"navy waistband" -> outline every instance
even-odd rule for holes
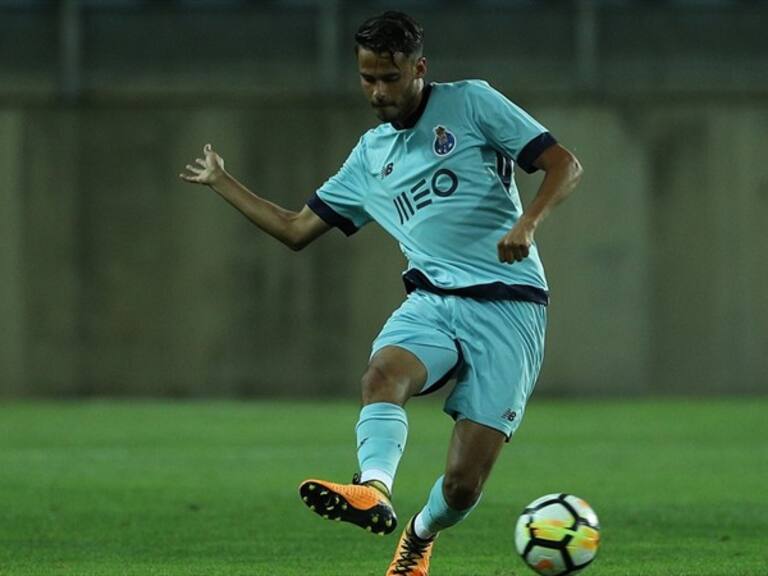
[[[403,276],[406,292],[410,293],[418,289],[442,295],[450,295],[489,300],[515,300],[532,302],[546,306],[549,302],[549,295],[547,291],[535,286],[516,284],[506,284],[501,281],[458,288],[443,288],[435,286],[419,269],[409,269]]]

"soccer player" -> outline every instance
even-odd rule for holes
[[[432,547],[439,532],[459,523],[473,510],[499,453],[519,425],[542,364],[548,288],[533,235],[546,214],[576,186],[582,171],[578,160],[537,121],[482,80],[427,84],[422,27],[405,13],[388,12],[364,22],[355,36],[357,63],[363,93],[382,123],[362,136],[337,174],[320,187],[299,212],[287,210],[254,194],[225,170],[223,159],[207,144],[201,157],[179,177],[189,182],[209,185],[260,228],[294,250],[300,250],[334,226],[349,235],[374,220],[398,241],[408,263],[403,277],[408,297],[387,321],[373,344],[368,367],[362,378],[362,407],[356,428],[359,471],[349,485],[311,478],[298,489],[305,504],[323,517],[353,523],[373,533],[392,533],[398,521],[390,498],[397,468],[406,443],[408,423],[404,406],[411,397],[434,391],[453,377],[457,380],[443,408],[455,421],[444,474],[436,480],[422,509],[406,523],[387,575],[427,576]],[[545,175],[534,198],[524,211],[513,177],[514,164],[529,174],[541,169]]]

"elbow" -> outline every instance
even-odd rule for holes
[[[292,213],[285,218],[281,234],[278,239],[293,252],[298,252],[302,250],[310,243],[310,239],[297,221],[298,213]]]
[[[283,239],[283,244],[287,246],[290,250],[294,252],[298,252],[304,249],[309,243],[306,239],[294,235],[290,235]]]
[[[562,160],[560,174],[562,179],[561,181],[563,185],[561,189],[561,199],[571,194],[578,185],[582,177],[584,169],[578,159],[570,153]]]
[[[298,240],[289,240],[284,243],[291,251],[295,252],[299,252],[303,250],[310,242]]]
[[[298,252],[302,250],[311,243],[312,239],[310,235],[305,233],[301,230],[295,229],[290,229],[283,240],[283,242],[288,248],[294,252]]]
[[[572,182],[574,186],[579,182],[582,176],[584,171],[582,165],[576,157],[571,154],[568,160],[568,173]]]

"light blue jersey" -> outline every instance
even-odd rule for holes
[[[308,202],[308,206],[325,221],[350,235],[369,222],[376,221],[398,241],[408,263],[403,275],[408,291],[418,288],[437,293],[489,299],[526,300],[546,305],[548,300],[547,283],[536,246],[532,246],[528,257],[511,265],[498,260],[497,244],[513,226],[523,212],[512,169],[515,163],[527,172],[535,172],[534,163],[539,154],[557,142],[544,127],[484,81],[470,80],[452,83],[434,83],[426,86],[419,110],[403,125],[384,123],[364,134],[338,173],[327,181]]]

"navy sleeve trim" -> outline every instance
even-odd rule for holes
[[[330,226],[339,228],[346,236],[350,236],[360,230],[352,221],[336,212],[331,206],[326,203],[315,193],[307,200],[307,206],[326,223]]]
[[[544,132],[531,140],[527,143],[518,155],[517,164],[526,172],[530,174],[538,170],[533,164],[542,152],[554,145],[557,144],[557,140],[548,132]]]

